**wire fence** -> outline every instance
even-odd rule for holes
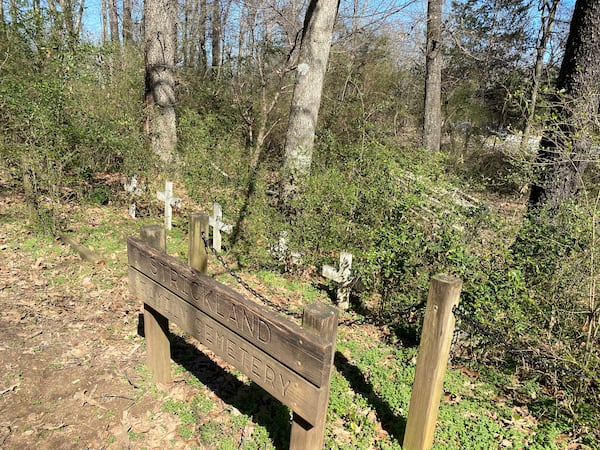
[[[509,342],[503,333],[492,329],[470,316],[468,312],[459,306],[453,310],[455,316],[458,321],[456,329],[466,333],[471,336],[481,336],[490,344],[501,348],[514,358],[531,368],[539,370],[546,374],[553,374],[557,376],[570,376],[582,378],[600,385],[600,373],[590,372],[560,364],[553,356],[535,354],[533,348],[523,348]],[[213,254],[230,276],[234,279],[246,290],[262,303],[280,314],[296,319],[302,319],[302,314],[290,311],[270,300],[251,286],[241,278],[216,249],[211,246],[205,234],[202,232],[201,236],[207,251]],[[392,325],[400,319],[425,308],[426,300],[396,312],[386,314],[380,313],[353,319],[349,318],[338,321],[339,326],[373,325],[377,326]]]

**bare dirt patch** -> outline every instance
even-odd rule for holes
[[[82,261],[72,249],[51,237],[42,238],[29,230],[23,200],[17,193],[9,192],[4,184],[0,199],[0,444],[1,449],[45,448],[49,449],[152,448],[211,448],[210,442],[202,442],[197,431],[210,421],[212,428],[219,417],[241,415],[240,411],[253,415],[257,410],[273,408],[271,400],[259,397],[246,412],[239,395],[256,396],[256,388],[240,381],[198,351],[192,342],[175,334],[172,342],[175,378],[171,386],[155,386],[145,368],[145,348],[140,325],[140,302],[130,295],[127,287],[125,241],[121,249],[105,256],[108,263],[95,265]],[[209,406],[195,416],[188,430],[182,430],[182,412],[177,410],[177,402],[187,402],[197,396],[206,397]],[[251,435],[254,425],[243,422],[240,427],[223,429],[220,438],[227,437],[240,444]],[[89,228],[99,227],[108,220],[97,210],[73,210]],[[125,211],[113,221],[129,220]],[[115,223],[114,232],[128,234]]]

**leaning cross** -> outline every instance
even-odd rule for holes
[[[332,280],[338,284],[337,295],[337,302],[339,307],[344,310],[348,309],[349,305],[350,287],[352,280],[351,272],[352,258],[352,254],[347,252],[342,251],[340,255],[340,266],[339,270],[332,266],[328,265],[324,265],[322,268],[322,276]]]
[[[215,215],[209,217],[209,226],[214,228],[212,232],[213,238],[212,246],[215,250],[219,252],[221,251],[221,231],[228,234],[232,232],[233,226],[229,224],[224,223],[222,219],[223,215],[221,206],[219,203],[215,202],[213,206],[213,214]]]
[[[181,199],[173,196],[173,183],[166,180],[165,185],[165,192],[157,192],[157,196],[158,200],[163,201],[165,205],[164,209],[165,221],[165,230],[171,230],[172,226],[172,207],[181,205]]]

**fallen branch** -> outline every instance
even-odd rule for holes
[[[65,243],[72,247],[79,254],[81,258],[96,265],[103,264],[105,263],[104,259],[100,256],[90,249],[78,243],[73,239],[65,235],[60,235],[59,238]]]
[[[20,383],[18,383],[0,391],[0,395],[4,395],[6,393],[13,391],[20,386]]]

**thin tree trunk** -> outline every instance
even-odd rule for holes
[[[18,9],[17,0],[9,0],[9,11],[11,18],[11,27],[14,29],[15,33],[18,29]],[[51,8],[52,2],[48,2],[50,3],[49,8],[50,10]]]
[[[339,4],[337,0],[310,0],[305,19],[290,113],[285,146],[283,172],[281,182],[281,206],[284,210],[288,208],[291,201],[297,196],[300,186],[305,180],[309,174],[312,161],[315,134],[324,80],[328,62],[332,38],[332,33]]]
[[[107,23],[107,0],[101,0],[101,15],[102,37],[102,44],[106,44],[108,40]]]
[[[110,25],[110,38],[112,43],[118,45],[120,41],[119,35],[118,24],[117,4],[117,0],[108,0],[109,17]]]
[[[441,139],[441,50],[442,31],[441,27],[442,23],[441,19],[442,15],[442,0],[428,0],[427,25],[426,54],[426,72],[425,89],[424,120],[422,140],[422,144],[424,148],[432,152],[440,151]]]
[[[540,36],[538,44],[536,48],[536,57],[533,76],[532,89],[528,113],[522,133],[520,148],[521,151],[525,151],[531,129],[535,116],[540,85],[543,73],[544,63],[544,58],[546,51],[547,44],[550,39],[556,13],[560,0],[550,0],[550,3],[543,0],[542,13],[542,20],[540,28]],[[545,13],[547,7],[547,13]]]
[[[199,9],[198,32],[198,47],[197,64],[199,68],[201,68],[202,73],[206,73],[207,67],[206,40],[206,31],[207,9],[207,4],[206,0],[199,0],[197,6]]]
[[[211,19],[212,25],[212,70],[214,75],[218,76],[219,69],[221,64],[221,19],[220,0],[212,0],[212,15]]]
[[[132,7],[132,0],[123,0],[123,12],[122,27],[123,41],[124,47],[128,47],[133,46],[134,42],[133,35],[133,30]]]
[[[193,13],[194,11],[194,5],[193,0],[185,0],[182,7],[183,11],[183,22],[181,32],[181,52],[183,67],[189,67],[192,65],[193,57],[193,41],[194,19]]]
[[[75,36],[79,39],[81,33],[83,18],[83,14],[85,9],[84,6],[84,0],[80,0],[79,4],[79,8],[75,20],[74,26]]]

